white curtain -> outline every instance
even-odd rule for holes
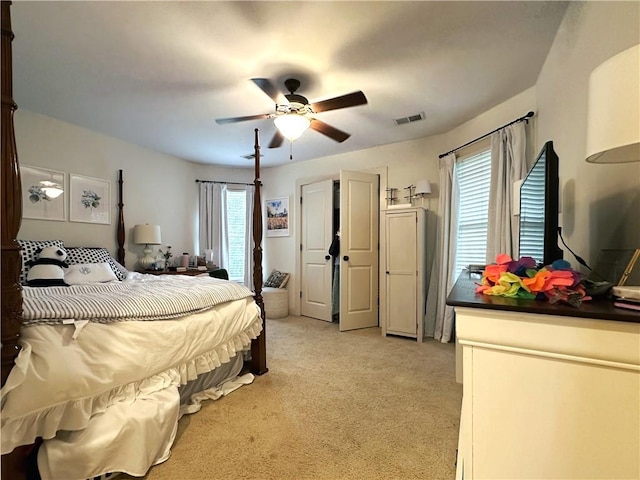
[[[253,220],[254,198],[254,186],[246,186],[246,207],[245,226],[246,230],[245,241],[245,267],[244,284],[249,288],[253,289],[253,271],[254,267],[253,254],[254,243],[253,238]]]
[[[243,283],[251,289],[253,285],[253,221],[254,189],[253,185],[230,185],[218,183],[202,183],[200,185],[200,247],[202,251],[210,249],[214,252],[213,262],[220,268],[229,269],[229,238],[228,227],[227,190],[245,191],[245,213],[244,274]]]
[[[517,258],[519,241],[518,234],[518,217],[514,215],[513,206],[514,194],[518,196],[519,192],[514,192],[513,183],[523,178],[527,174],[526,147],[526,122],[519,122],[499,130],[491,136],[491,181],[489,201],[487,244],[487,263],[495,263],[496,256],[501,253],[509,254],[513,258]]]
[[[427,336],[433,334],[434,338],[444,343],[452,340],[454,328],[454,312],[452,307],[446,305],[446,299],[455,282],[453,275],[457,233],[458,188],[454,178],[455,153],[452,153],[440,159],[439,172],[440,204],[440,214],[437,221],[436,248],[432,267],[427,299],[426,314]]]
[[[209,183],[201,182],[200,187],[199,235],[200,247],[201,251],[212,249],[214,253],[213,263],[220,268],[228,268],[229,250],[228,242],[227,225],[226,190],[228,185],[209,182]]]

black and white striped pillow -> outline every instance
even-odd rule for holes
[[[119,281],[125,279],[128,271],[115,260],[111,256],[106,248],[96,247],[68,247],[66,250],[68,255],[67,260],[68,265],[98,263],[108,263]]]
[[[33,240],[17,240],[21,248],[22,267],[19,282],[23,285],[27,285],[27,274],[30,268],[26,264],[28,261],[37,259],[37,250],[49,246],[64,248],[63,240],[45,240],[41,241]]]

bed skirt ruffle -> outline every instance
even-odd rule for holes
[[[115,404],[99,415],[94,415],[85,430],[70,432],[59,432],[56,438],[43,442],[38,452],[38,468],[42,480],[79,480],[114,479],[122,473],[137,477],[145,475],[151,467],[169,459],[177,430],[179,418],[186,413],[196,413],[200,408],[201,402],[207,399],[216,400],[253,381],[254,376],[249,373],[238,377],[244,362],[243,352],[239,352],[230,361],[179,388],[174,384],[160,391],[142,395],[131,402]]]
[[[177,388],[205,373],[211,371],[228,361],[250,345],[252,339],[257,337],[262,330],[261,319],[259,315],[245,329],[226,342],[213,349],[152,376],[127,384],[114,387],[97,395],[59,403],[22,416],[12,417],[2,412],[2,427],[1,434],[2,454],[9,453],[18,446],[32,444],[39,436],[45,440],[54,438],[59,431],[77,431],[87,428],[92,417],[102,414],[111,407],[120,403],[131,404],[137,400],[171,388]],[[14,383],[21,383],[21,379],[33,353],[30,348],[24,348],[19,355],[9,380],[2,389],[3,403],[6,393],[10,394]]]

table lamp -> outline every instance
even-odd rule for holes
[[[143,255],[138,261],[141,268],[145,270],[149,269],[155,260],[151,255],[153,251],[148,245],[157,245],[161,244],[161,233],[159,225],[140,224],[134,226],[133,233],[133,244],[144,244]]]

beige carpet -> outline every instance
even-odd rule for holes
[[[378,328],[339,333],[337,325],[303,317],[290,317],[267,321],[268,373],[255,379],[253,383],[217,401],[206,402],[200,413],[182,418],[171,458],[166,462],[153,468],[145,478],[151,480],[251,479],[298,480],[307,479],[330,480],[367,479],[454,479],[455,465],[462,387],[455,382],[454,346],[430,340],[422,344],[410,339],[395,337],[382,337]]]

